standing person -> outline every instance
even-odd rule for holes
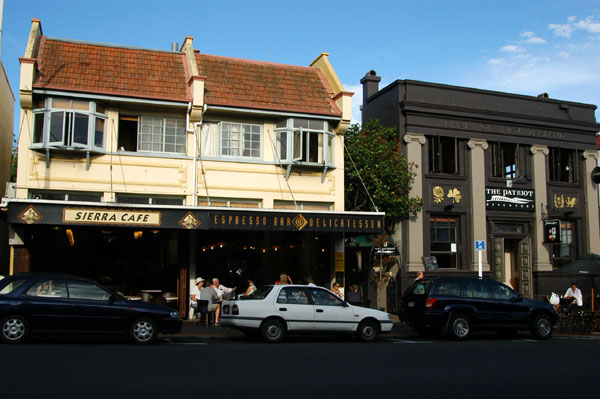
[[[251,295],[257,289],[253,281],[249,280],[248,281],[248,286],[247,290],[246,290],[244,295],[247,296]]]
[[[228,294],[234,291],[237,287],[231,288],[222,285],[221,286],[218,278],[213,278],[212,281],[213,286],[212,287],[216,292],[220,300],[222,299],[224,294]]]
[[[571,285],[567,290],[564,296],[566,298],[572,298],[576,300],[576,304],[579,308],[583,306],[583,299],[581,290],[577,287],[575,282],[572,282]]]
[[[309,275],[306,279],[306,284],[309,286],[316,286],[316,284],[314,284],[314,281],[312,277],[310,276]]]
[[[281,273],[280,276],[279,281],[278,279],[275,283],[275,285],[292,284],[293,284],[291,277],[285,273]]]
[[[421,280],[424,279],[424,273],[421,271],[419,271],[416,276],[415,281]]]

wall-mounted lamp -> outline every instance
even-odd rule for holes
[[[73,231],[70,229],[66,229],[66,234],[68,242],[70,246],[74,246],[74,238]]]
[[[531,182],[532,178],[530,173],[526,173],[514,179],[507,179],[506,181],[506,185],[508,188],[512,188],[513,183],[524,179]]]

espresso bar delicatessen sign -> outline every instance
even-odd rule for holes
[[[161,222],[161,213],[157,211],[137,210],[127,210],[85,209],[65,208],[63,211],[63,223],[90,224],[108,224],[126,226],[160,226]]]

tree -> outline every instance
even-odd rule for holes
[[[422,198],[409,196],[415,174],[414,170],[419,165],[408,163],[405,156],[401,154],[399,138],[395,128],[380,125],[378,120],[372,120],[362,127],[358,124],[352,125],[345,135],[345,145],[347,150],[345,154],[345,197],[346,211],[376,211],[369,198],[368,191],[379,211],[385,212],[385,229],[388,233],[392,233],[399,222],[415,215],[421,210],[423,203]],[[361,182],[361,177],[366,189]]]
[[[16,182],[17,166],[18,159],[17,142],[17,138],[13,135],[13,140],[11,152],[10,166],[9,181],[10,182]]]

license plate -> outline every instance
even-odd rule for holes
[[[411,308],[415,306],[415,302],[411,301],[409,302],[408,303],[408,307]]]

